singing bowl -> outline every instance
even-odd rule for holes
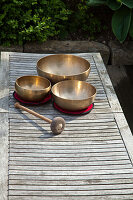
[[[49,93],[51,89],[51,84],[49,80],[45,78],[38,76],[22,76],[17,79],[15,83],[15,90],[18,95],[23,99],[29,101],[39,101],[43,99]]]
[[[64,109],[70,110],[73,111],[81,110],[86,108],[93,103],[96,95],[96,88],[90,84],[83,81],[73,80],[67,80],[55,84],[51,89],[54,101],[58,106]]]
[[[65,80],[78,80],[85,81],[89,75],[90,71],[90,63],[86,60],[80,57],[73,55],[57,54],[59,55],[51,55],[41,58],[37,63],[37,69],[38,75],[49,79],[52,83],[56,83]]]

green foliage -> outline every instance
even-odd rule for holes
[[[113,32],[117,38],[121,43],[124,42],[128,34],[128,32],[133,39],[133,9],[132,11],[133,5],[133,0],[99,0],[88,0],[88,5],[92,5],[93,2],[93,5],[99,5],[103,4],[106,5],[114,11],[114,14],[112,18],[112,28]]]
[[[101,5],[106,4],[106,1],[108,0],[88,0],[88,3],[86,3],[90,6],[97,6]]]
[[[85,1],[83,1],[76,4],[74,9],[69,17],[68,22],[66,26],[66,30],[67,36],[69,32],[70,35],[76,34],[78,35],[79,33],[79,39],[81,34],[83,36],[86,38],[94,39],[95,35],[95,33],[99,33],[101,30],[101,24],[100,20],[96,17],[94,15],[92,11],[91,13],[89,8],[88,10],[88,7]]]
[[[68,16],[69,16],[71,12],[70,11],[66,9],[65,4],[60,0],[49,0],[51,1],[43,0],[38,1],[36,0],[12,0],[8,1],[8,5],[6,0],[5,1],[3,0],[1,5],[0,18],[0,27],[1,31],[0,36],[0,42],[1,44],[6,43],[4,44],[17,43],[22,44],[23,42],[30,41],[46,41],[48,37],[51,37],[58,34],[59,33],[63,23],[68,20]]]
[[[112,0],[111,1],[109,0],[107,2],[108,7],[113,10],[114,10],[114,11],[119,9],[121,6],[121,2],[120,1]]]
[[[133,39],[133,14],[132,12],[131,21],[129,32],[130,35]]]
[[[131,0],[121,0],[121,2],[125,5],[130,8],[133,8],[133,1]]]
[[[122,7],[114,13],[113,17],[112,18],[112,27],[113,31],[116,36],[120,41],[121,42],[123,42],[127,36],[129,30],[131,18],[131,9],[127,8],[129,7],[124,7],[124,6]]]
[[[72,35],[79,31],[92,39],[94,37],[95,33],[100,32],[100,21],[93,14],[88,11],[89,9],[86,4],[86,0],[77,0],[73,1],[65,0],[1,0],[0,19],[0,44],[8,45],[13,44],[22,44],[28,41],[38,41],[42,42],[52,38],[64,39],[68,37],[68,35]]]

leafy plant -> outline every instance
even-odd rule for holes
[[[121,43],[124,42],[128,34],[133,38],[133,9],[132,11],[133,5],[133,0],[88,0],[88,5],[91,6],[105,5],[107,6],[114,11],[114,13],[112,17],[112,28],[113,32],[117,38]]]
[[[0,19],[0,44],[10,45],[11,44],[22,44],[26,42],[27,41],[41,41],[41,42],[45,41],[50,37],[52,37],[59,34],[63,26],[62,24],[65,24],[65,21],[67,21],[69,16],[71,12],[67,9],[63,1],[59,0],[25,0],[1,0]]]
[[[86,1],[84,0],[80,1],[75,6],[75,7],[72,11],[72,12],[68,19],[67,30],[69,33],[69,34],[73,35],[76,34],[78,38],[87,38],[94,39],[96,33],[100,33],[101,31],[101,22],[99,18],[98,20],[98,17],[94,15],[91,9],[86,5]]]
[[[43,42],[49,39],[53,39],[57,38],[58,39],[75,38],[75,35],[78,35],[80,39],[81,37],[89,38],[94,38],[95,34],[101,31],[101,24],[99,19],[89,11],[89,9],[85,2],[88,0],[77,0],[73,1],[67,0],[1,0],[0,19],[0,44],[4,45],[19,44],[23,44],[29,41],[38,41]]]

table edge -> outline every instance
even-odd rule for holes
[[[92,53],[97,69],[101,80],[105,91],[112,111],[114,115],[115,120],[122,138],[123,141],[126,149],[129,156],[129,158],[133,166],[133,136],[126,119],[120,104],[116,94],[110,78],[107,71],[102,59],[100,53]]]
[[[0,199],[3,200],[7,200],[8,198],[8,163],[9,151],[8,153],[9,142],[8,137],[9,129],[8,114],[9,110],[8,106],[9,92],[9,57],[10,53],[8,52],[1,52],[1,66],[0,70],[2,70],[0,74],[0,84],[3,88],[2,96],[0,98],[0,109],[1,107],[0,113],[0,117],[1,125],[0,123],[1,128],[1,132],[0,139],[1,137],[0,144],[0,179],[1,183],[0,192]],[[3,82],[3,78],[4,76],[4,84]],[[4,97],[4,101],[2,100]],[[3,77],[1,78],[2,75]]]

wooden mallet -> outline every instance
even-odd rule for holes
[[[50,119],[41,115],[38,113],[23,106],[18,102],[17,102],[14,104],[15,108],[18,108],[23,110],[37,117],[38,117],[43,120],[51,124],[50,127],[51,127],[51,131],[55,134],[59,134],[64,130],[65,126],[65,120],[61,117],[57,117],[53,118],[53,120]]]

